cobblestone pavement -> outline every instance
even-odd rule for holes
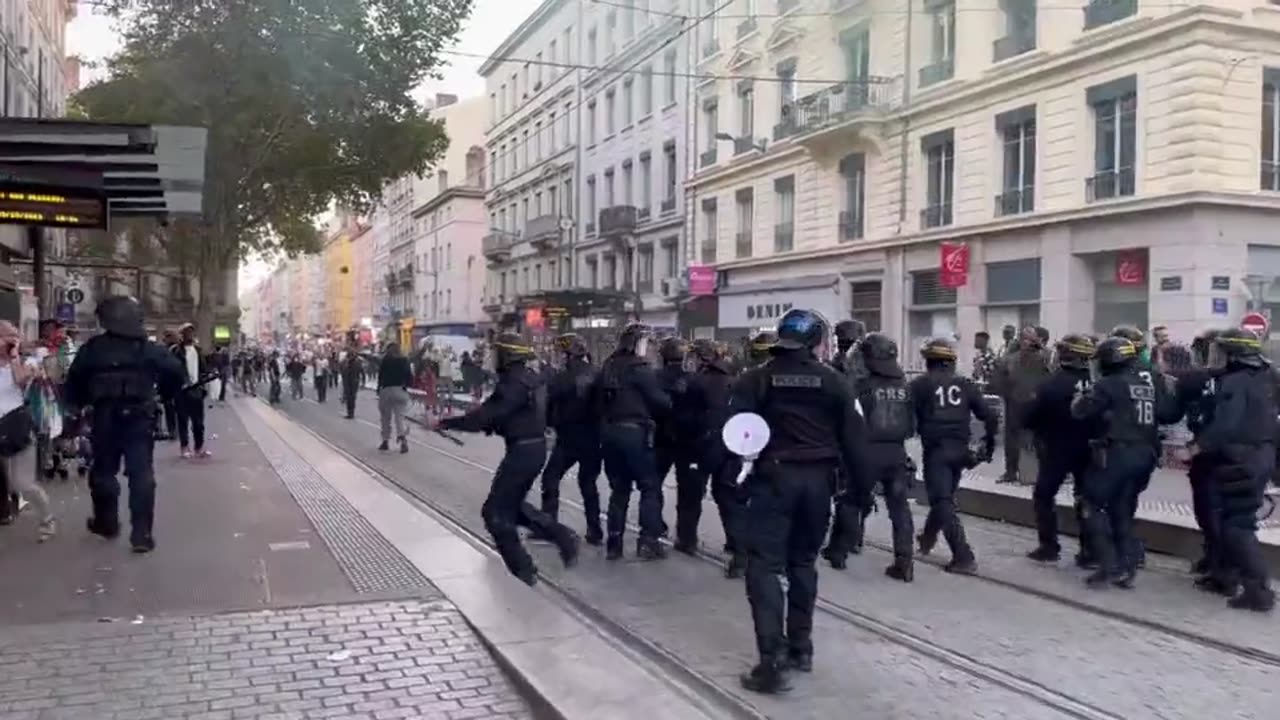
[[[449,603],[411,601],[322,606],[115,624],[74,623],[0,630],[0,720],[295,720],[329,718],[372,720],[512,720],[532,718],[529,710],[460,615]]]

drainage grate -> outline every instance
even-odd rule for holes
[[[327,546],[358,593],[377,593],[393,591],[416,591],[424,588],[435,589],[428,579],[382,535],[335,489],[276,434],[249,413],[244,413],[241,418],[258,426],[253,433],[255,441]]]

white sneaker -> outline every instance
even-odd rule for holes
[[[40,522],[38,528],[38,542],[42,543],[54,537],[57,532],[57,525],[56,520],[53,516],[49,516]]]

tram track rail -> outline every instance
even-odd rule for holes
[[[1124,716],[1070,694],[1056,690],[1032,679],[927,639],[868,613],[819,595],[816,610],[845,624],[876,636],[980,680],[1013,692],[1070,717],[1086,720],[1116,720]],[[1100,607],[1000,578],[980,575],[974,579],[1075,610],[1161,634],[1244,659],[1280,668],[1280,655],[1240,645],[1122,612]],[[605,626],[617,626],[625,636],[647,648],[646,656],[654,652],[664,665],[674,663],[691,672],[678,657],[621,624],[609,619],[606,613],[574,595],[573,604],[589,617],[599,617]],[[410,438],[413,444],[486,474],[494,473],[494,467],[418,438]],[[419,491],[355,458],[354,462],[430,507],[434,505]],[[703,549],[693,558],[721,569],[727,559],[723,554]],[[866,546],[875,551],[891,554],[891,547],[869,541]],[[581,512],[582,504],[563,495],[560,502]],[[720,692],[742,702],[732,692],[704,678]],[[920,558],[935,567],[944,564],[933,558]],[[469,536],[487,544],[477,533],[468,529]],[[373,428],[376,424],[359,417],[358,421]],[[628,522],[629,530],[638,531],[636,524]],[[557,592],[573,595],[572,591],[558,588]],[[453,523],[460,527],[466,526],[454,518]],[[309,432],[321,436],[318,431],[308,427]],[[352,454],[338,448],[346,457]]]
[[[1081,720],[1123,720],[1124,716],[1044,685],[1036,681],[939,644],[876,618],[872,615],[820,596],[815,610],[846,625],[868,633],[979,680],[1020,695],[1069,717]],[[641,650],[642,655],[653,659],[665,669],[675,667],[679,673],[692,675],[703,689],[712,690],[720,702],[727,702],[746,714],[741,717],[768,717],[731,691],[692,669],[677,656],[611,617],[559,583],[549,582],[549,586],[577,612],[624,637],[628,644]],[[363,469],[400,490],[465,534],[469,541],[483,544],[488,553],[496,553],[485,537],[430,499],[420,490],[372,466],[328,440],[318,430],[308,427],[308,431],[343,454]],[[482,463],[418,439],[410,439],[413,444],[490,475],[494,469]],[[694,559],[718,569],[723,568],[725,557],[709,551],[700,551]],[[582,510],[581,504],[562,496],[561,504]],[[639,531],[635,523],[628,523],[629,529]],[[376,426],[370,422],[358,417],[362,424]]]
[[[1031,597],[1060,605],[1071,609],[1172,637],[1187,642],[1235,656],[1239,658],[1280,668],[1280,654],[1227,641],[1205,634],[1163,623],[1126,612],[1102,607],[1023,584],[979,572],[974,579]],[[429,443],[418,440],[418,444],[437,453],[491,474],[494,469],[482,463]],[[701,559],[723,566],[727,558],[721,554],[703,549],[698,554]],[[865,546],[892,557],[892,546],[876,541],[866,541]],[[935,557],[917,555],[916,560],[937,567],[945,566],[945,562]],[[561,502],[582,511],[581,503],[562,496]],[[629,528],[638,529],[634,525],[629,523]]]
[[[636,661],[709,717],[727,720],[770,720],[768,716],[751,704],[682,661],[676,655],[625,624],[614,619],[565,585],[545,575],[539,575],[538,588],[544,588],[563,607],[579,618],[601,638]],[[429,497],[427,493],[373,466],[328,438],[320,431],[303,423],[298,423],[307,433],[373,477],[390,486],[475,548],[489,556],[500,559],[500,555],[487,536],[471,527],[455,513]],[[419,446],[436,449],[429,444],[415,441]]]

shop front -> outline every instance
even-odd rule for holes
[[[843,299],[841,278],[836,275],[824,275],[760,282],[735,286],[731,283],[718,292],[718,326],[716,339],[732,343],[746,338],[762,329],[775,329],[779,321],[790,309],[804,309],[817,311],[833,323],[845,317],[847,304]]]

